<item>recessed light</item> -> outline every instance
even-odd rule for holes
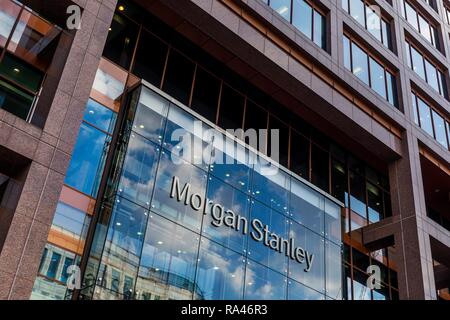
[[[125,9],[126,8],[122,5],[121,4],[118,8],[119,11],[124,11]]]
[[[164,243],[162,241],[158,241],[157,244],[162,245]]]
[[[16,68],[12,69],[15,71],[13,72],[20,73],[20,69]]]

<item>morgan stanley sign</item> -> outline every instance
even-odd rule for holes
[[[215,227],[220,227],[225,226],[233,229],[237,232],[241,232],[245,235],[249,233],[253,240],[261,242],[266,246],[273,250],[283,253],[291,259],[305,265],[304,272],[310,272],[314,258],[313,254],[300,247],[295,245],[295,239],[291,238],[285,239],[277,234],[270,231],[269,226],[264,224],[259,219],[254,219],[249,222],[246,218],[237,214],[231,210],[225,210],[224,206],[208,199],[197,193],[191,193],[191,184],[185,183],[181,188],[178,176],[173,176],[170,194],[171,198],[190,206],[194,211],[201,212],[205,215],[210,214],[212,218],[211,224]]]

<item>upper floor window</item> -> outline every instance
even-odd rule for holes
[[[367,51],[344,34],[343,40],[344,54],[344,63],[345,67],[385,99],[393,106],[398,107],[396,87],[396,81],[394,73],[390,71],[374,57],[370,55]]]
[[[402,0],[404,1],[400,1],[402,7],[401,12],[403,16],[408,22],[410,24],[430,43],[437,49],[441,51],[439,40],[438,28],[434,25],[406,0]]]
[[[30,121],[34,111],[45,76],[46,71],[52,61],[54,50],[54,40],[57,39],[62,29],[39,16],[29,8],[15,1],[7,0],[0,0],[0,108],[4,109],[25,120]]]
[[[391,24],[386,18],[382,17],[378,6],[371,5],[363,0],[342,0],[342,6],[344,10],[348,13],[360,24],[374,36],[379,41],[386,47],[392,50],[392,45]]]
[[[426,102],[414,92],[412,94],[412,103],[415,123],[436,140],[440,144],[445,148],[449,149],[450,142],[449,121],[442,116],[435,110]]]
[[[295,26],[299,30],[320,47],[325,50],[327,49],[326,40],[326,16],[323,11],[316,7],[312,2],[305,0],[264,0],[265,3],[269,5],[285,19]]]
[[[422,0],[425,2],[434,10],[437,12],[438,12],[436,0]]]
[[[438,66],[429,59],[408,41],[406,41],[406,51],[407,63],[409,67],[432,87],[436,91],[442,96],[448,100],[448,96],[444,72],[438,68]]]

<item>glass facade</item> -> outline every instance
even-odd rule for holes
[[[342,294],[340,205],[282,169],[268,170],[268,162],[238,142],[227,141],[226,147],[214,140],[208,150],[208,135],[196,135],[192,129],[199,124],[206,130],[212,125],[201,121],[184,108],[172,103],[145,86],[135,93],[135,104],[130,107],[137,116],[130,117],[124,129],[128,140],[121,156],[116,158],[116,173],[112,177],[110,197],[96,230],[95,240],[86,275],[86,297],[98,299],[281,299],[305,297],[341,299]],[[174,177],[178,178],[181,184],[189,183],[189,193],[213,202],[209,214],[199,212],[191,197],[191,205],[178,201],[172,193]],[[184,129],[207,150],[199,162],[185,148],[180,151],[176,131]],[[287,241],[279,244],[280,250],[275,249],[277,240],[289,239],[303,250],[298,251],[298,260],[292,259],[282,246],[288,246]],[[140,131],[141,127],[151,128],[151,134]],[[263,241],[257,241],[258,231],[265,237]],[[253,232],[244,233],[244,225]],[[133,171],[129,170],[128,162],[133,163]],[[227,212],[228,216],[221,216],[219,212]],[[230,210],[238,215],[231,215]]]

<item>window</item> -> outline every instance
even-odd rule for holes
[[[218,78],[217,78],[210,73],[206,71],[202,68],[197,68],[195,79],[191,108],[215,124],[216,120],[217,110],[219,100],[219,96],[221,83]]]
[[[242,124],[244,112],[245,97],[227,85],[223,84],[222,89],[219,114],[219,126],[225,129],[238,129],[242,128]]]
[[[367,55],[356,43],[352,42],[351,48],[352,56],[352,70],[353,74],[354,74],[365,83],[368,85],[369,83],[368,57]]]
[[[66,184],[90,196],[96,196],[104,164],[111,139],[112,129],[115,119],[115,113],[111,110],[90,99],[86,107],[85,112],[76,143],[65,179]]]
[[[134,74],[159,88],[161,84],[162,75],[168,50],[168,46],[145,30],[143,30],[141,34],[139,43],[137,49],[133,70]]]
[[[61,258],[61,254],[54,252],[53,252],[51,257],[47,271],[46,276],[52,279],[53,279],[56,277],[59,266],[59,265]]]
[[[134,49],[139,31],[139,26],[124,16],[116,13],[113,18],[104,49],[103,56],[107,58],[125,69],[129,69]]]
[[[425,131],[434,138],[437,142],[441,144],[444,148],[449,149],[449,145],[450,141],[448,138],[449,133],[448,122],[437,112],[433,109],[421,98],[413,92],[412,95],[412,103],[414,115],[415,122]]]
[[[292,0],[292,8],[291,5],[291,0],[271,0],[267,2],[276,12],[293,25],[316,44],[323,49],[326,50],[326,17],[321,11],[316,9],[308,0]]]
[[[398,107],[396,85],[396,79],[393,73],[388,70],[383,65],[378,62],[363,49],[351,39],[344,35],[343,42],[344,66],[365,83],[371,87],[371,88],[395,107]]]
[[[407,63],[410,68],[433,88],[437,92],[442,96],[448,100],[447,86],[445,76],[443,72],[432,62],[422,53],[417,50],[408,40],[405,44],[406,50]]]
[[[270,0],[270,6],[279,14],[285,19],[288,21],[290,20],[291,4],[291,0]]]
[[[189,99],[191,92],[191,88],[193,80],[195,66],[193,62],[175,50],[171,50],[169,56],[168,65],[166,71],[163,87],[163,90],[187,106],[189,103]]]
[[[374,9],[371,4],[362,0],[342,0],[342,8],[348,13],[361,25],[388,49],[392,50],[391,33],[391,26],[389,21],[380,15],[381,13],[375,10]]]
[[[416,8],[412,6],[409,2],[405,0],[400,1],[402,7],[401,9],[403,17],[422,35],[425,39],[437,49],[440,50],[440,45],[438,32],[436,27],[428,20],[424,16],[418,12]]]
[[[5,54],[2,61],[0,63],[0,108],[12,113],[25,120],[29,120],[35,101],[35,98],[41,86],[44,75],[44,73],[10,54]]]

